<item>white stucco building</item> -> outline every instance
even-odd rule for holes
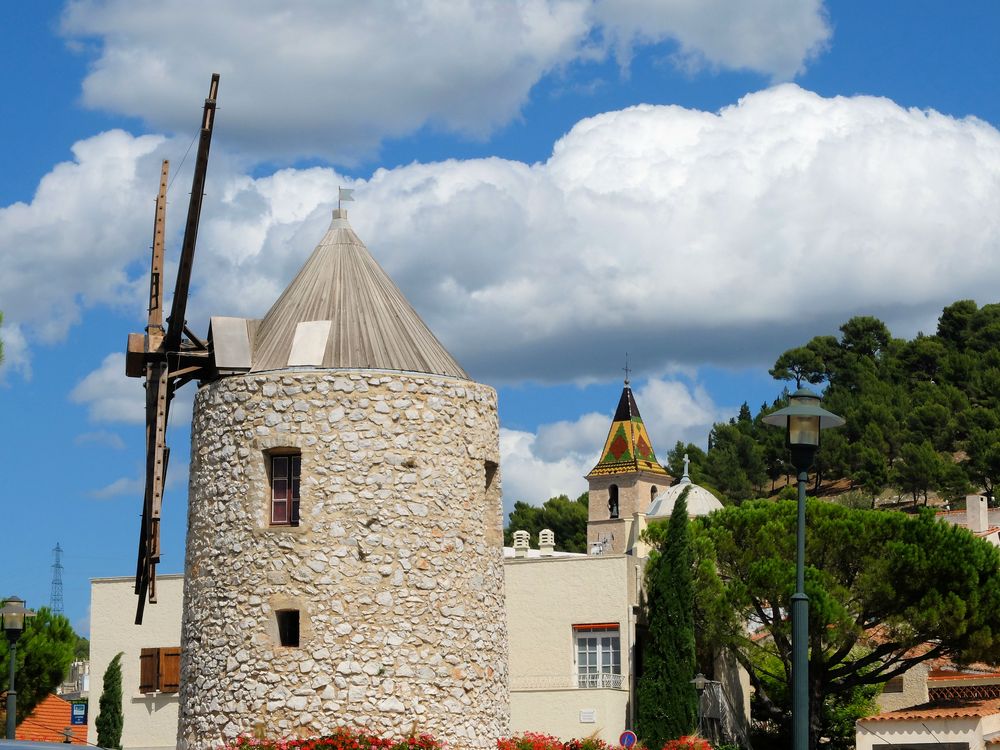
[[[623,730],[632,725],[633,652],[639,569],[639,559],[629,555],[515,557],[506,559],[507,611],[510,646],[510,678],[512,731],[543,731],[567,739],[595,734],[614,744]]]
[[[176,747],[178,714],[179,660],[184,580],[181,574],[157,576],[158,604],[147,608],[142,626],[134,624],[135,593],[133,577],[101,578],[91,580],[90,664],[93,683],[89,692],[87,743],[97,745],[96,722],[105,671],[116,654],[121,653],[123,709],[124,721],[121,746],[130,750],[150,750]]]
[[[640,666],[636,643],[642,628],[637,628],[647,548],[639,536],[650,521],[669,517],[680,494],[686,489],[689,516],[706,515],[723,506],[711,493],[690,481],[686,461],[683,475],[676,485],[658,461],[627,380],[597,463],[589,474],[588,555],[553,554],[551,532],[541,531],[538,550],[526,549],[526,533],[514,531],[514,548],[506,550],[507,615],[510,644],[510,682],[512,729],[541,731],[566,739],[596,735],[614,745],[624,730],[635,727],[635,689]],[[749,711],[749,685],[745,674],[719,661],[703,707],[733,731],[741,731]],[[724,718],[721,705],[729,706]]]

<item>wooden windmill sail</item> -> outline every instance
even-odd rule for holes
[[[196,243],[215,114],[219,75],[213,74],[208,97],[205,102],[191,192],[171,310],[164,330],[163,302],[164,233],[168,162],[163,162],[154,223],[148,320],[145,334],[129,333],[126,356],[126,374],[130,377],[143,378],[146,395],[146,467],[145,490],[139,539],[135,589],[138,599],[135,623],[141,624],[146,600],[156,603],[156,567],[160,557],[160,517],[169,453],[165,438],[170,404],[175,390],[191,380],[205,376],[210,363],[208,345],[187,328],[185,314]]]

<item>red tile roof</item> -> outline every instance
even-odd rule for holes
[[[1000,713],[1000,697],[986,700],[968,701],[958,700],[929,703],[913,707],[871,716],[861,720],[865,722],[884,721],[921,721],[941,719],[980,718],[994,714]]]
[[[967,669],[972,671],[958,671],[954,669],[943,669],[939,668],[931,670],[928,675],[928,680],[958,680],[987,679],[1000,681],[1000,672],[985,669],[981,670],[971,667]]]
[[[71,703],[55,695],[49,695],[34,708],[31,714],[16,727],[16,739],[23,740],[58,742],[63,742],[65,738],[63,731],[69,726],[73,732],[71,744],[85,745],[87,736],[87,725],[71,725]]]

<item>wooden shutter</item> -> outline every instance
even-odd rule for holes
[[[140,654],[140,681],[139,692],[144,693],[156,692],[159,688],[159,649],[155,648],[142,648]]]
[[[180,647],[164,648],[159,649],[159,664],[160,682],[159,689],[165,693],[176,693],[179,689],[180,655]]]

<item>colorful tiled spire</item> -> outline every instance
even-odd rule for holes
[[[587,476],[591,477],[645,471],[667,476],[666,471],[658,462],[635,401],[631,388],[626,380],[601,456],[597,464]]]

